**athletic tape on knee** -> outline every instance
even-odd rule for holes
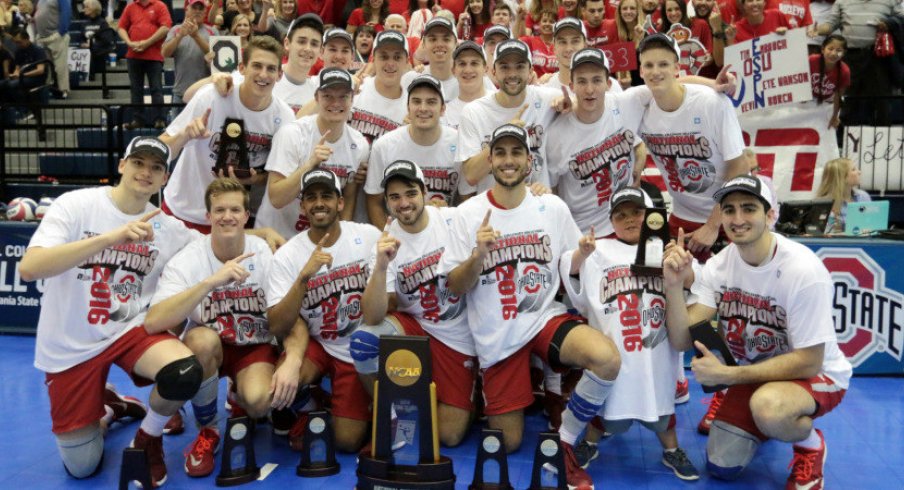
[[[70,475],[76,478],[86,478],[95,474],[101,466],[103,453],[103,438],[101,429],[98,427],[81,438],[63,440],[57,438],[58,449],[65,468]]]
[[[162,368],[158,373],[155,379],[158,393],[165,399],[173,401],[186,401],[192,398],[197,392],[203,379],[203,370],[195,355],[174,361]]]
[[[362,374],[376,374],[379,368],[379,337],[382,335],[398,335],[399,333],[394,323],[388,319],[384,319],[379,325],[373,326],[359,326],[352,335],[350,341],[350,353],[357,371]]]
[[[735,426],[720,420],[715,420],[711,426],[708,438],[706,451],[707,455],[707,470],[715,477],[722,479],[731,480],[737,478],[753,458],[760,444],[759,438]]]

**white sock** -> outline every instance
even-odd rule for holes
[[[163,430],[171,416],[157,413],[153,408],[149,406],[147,413],[142,422],[140,429],[150,436],[154,437],[158,437],[162,436]]]
[[[553,394],[562,395],[562,374],[556,372],[551,368],[544,364],[544,386],[545,390]]]
[[[811,429],[811,430],[807,438],[794,444],[799,447],[809,449],[815,450],[819,450],[822,446],[822,440],[819,436],[815,429]]]
[[[559,431],[561,441],[573,446],[578,438],[592,418],[599,413],[613,386],[613,381],[601,380],[589,370],[585,370],[576,387],[562,415],[562,424]]]

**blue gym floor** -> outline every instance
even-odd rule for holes
[[[27,489],[117,488],[123,447],[127,446],[139,424],[113,425],[107,436],[104,469],[97,477],[80,481],[68,477],[61,464],[50,428],[49,406],[42,373],[33,368],[34,337],[0,336],[0,404],[6,417],[0,439],[0,489],[16,488]],[[842,406],[818,421],[817,426],[824,431],[827,443],[826,488],[904,488],[904,378],[854,378]],[[698,482],[683,483],[660,463],[660,447],[653,434],[636,425],[627,433],[601,442],[599,459],[593,462],[588,470],[599,488],[677,488],[683,485],[711,488],[783,489],[791,456],[791,445],[774,442],[765,443],[739,481],[727,483],[708,478],[703,470],[706,438],[696,433],[696,424],[706,409],[700,387],[691,378],[691,402],[677,407],[679,442],[704,475]],[[261,425],[256,435],[257,464],[274,463],[279,465],[265,480],[250,483],[240,488],[297,488],[338,490],[353,489],[355,482],[355,457],[345,454],[339,455],[341,474],[325,478],[297,478],[294,471],[300,456],[289,450],[286,440],[271,435],[267,425]],[[197,434],[189,417],[186,432],[178,436],[165,437],[164,445],[169,476],[165,489],[193,489],[214,487],[214,476],[192,480],[183,471],[183,452]],[[516,490],[529,486],[532,461],[537,435],[546,425],[542,415],[533,413],[528,416],[524,447],[508,458],[511,481]],[[479,428],[478,423],[463,444],[455,449],[442,448],[442,453],[452,458],[457,477],[456,488],[465,489],[472,479]],[[114,367],[109,380],[122,392],[146,400],[148,389],[136,389],[121,370]],[[221,383],[221,402],[226,383]]]

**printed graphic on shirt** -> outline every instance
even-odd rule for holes
[[[400,302],[407,304],[418,303],[423,310],[423,318],[435,322],[451,320],[458,317],[465,312],[465,301],[461,298],[452,294],[447,285],[446,277],[437,276],[436,268],[446,247],[441,247],[415,260],[400,265],[396,274],[396,295],[404,295]]]
[[[419,164],[423,172],[427,194],[426,199],[429,201],[435,199],[440,199],[452,204],[454,194],[457,190],[460,176],[459,173],[448,167],[430,164]],[[452,152],[454,155],[454,148]]]
[[[516,318],[519,313],[537,311],[541,306],[549,288],[559,286],[553,283],[553,272],[549,266],[554,257],[551,245],[551,237],[542,230],[534,230],[504,235],[498,239],[483,262],[481,277],[481,285],[495,284],[500,297],[502,319],[509,320]]]
[[[608,204],[612,192],[629,185],[632,177],[631,166],[635,136],[631,131],[627,130],[620,133],[615,134],[596,145],[581,152],[568,162],[568,168],[574,178],[580,182],[581,188],[595,186],[597,197],[597,206],[603,206]]]
[[[736,359],[754,363],[783,353],[791,350],[788,338],[787,323],[787,311],[782,307],[775,304],[774,298],[750,293],[737,288],[728,288],[717,294],[716,299],[720,324],[725,340]]]
[[[382,135],[399,127],[401,124],[377,114],[357,108],[353,108],[350,116],[349,125],[353,128],[357,130],[371,143]]]
[[[362,259],[321,273],[308,280],[307,289],[302,305],[303,313],[310,319],[321,318],[321,328],[320,335],[323,340],[333,340],[350,336],[360,323],[362,318],[361,300],[369,277],[369,272],[366,262]]]
[[[669,191],[696,194],[704,193],[713,183],[717,176],[715,166],[709,160],[713,155],[711,142],[705,137],[692,133],[662,135],[642,134],[648,149],[653,158],[659,160],[665,170],[665,180]]]
[[[144,279],[152,270],[160,251],[151,243],[125,244],[107,248],[79,264],[78,268],[84,270],[77,275],[78,280],[91,282],[90,291],[91,299],[88,306],[87,321],[92,325],[104,326],[109,322],[127,322],[137,316],[141,311],[143,306],[140,301]],[[97,233],[86,231],[83,238],[88,238],[98,235]]]
[[[668,332],[665,326],[665,301],[662,277],[648,276],[635,276],[628,265],[606,268],[600,281],[600,301],[603,305],[603,315],[618,315],[622,342],[626,352],[638,352],[644,349],[652,349],[668,339]]]
[[[228,344],[237,345],[243,345],[253,343],[260,343],[259,340],[269,336],[266,318],[267,304],[265,293],[262,285],[255,283],[246,283],[239,285],[234,285],[218,288],[204,298],[201,304],[201,320],[206,325],[215,326],[222,340]]]
[[[262,168],[265,164],[271,147],[272,135],[247,131],[246,127],[245,134],[245,140],[247,147],[250,168]],[[220,146],[221,132],[214,132],[209,141],[210,158],[216,162]],[[226,163],[238,166],[237,155],[235,161],[229,161]],[[280,124],[277,120],[276,124]]]

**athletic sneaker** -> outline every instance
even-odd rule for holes
[[[291,429],[298,418],[294,411],[290,408],[284,408],[286,409],[275,410],[271,410],[270,419],[272,430],[275,435],[282,436],[288,435]]]
[[[682,381],[677,382],[675,397],[675,404],[681,404],[686,403],[690,400],[689,388],[689,384],[687,378]]]
[[[673,470],[674,474],[679,478],[686,481],[691,481],[698,480],[700,476],[698,471],[681,448],[677,448],[676,450],[671,452],[667,451],[663,451],[662,464]]]
[[[179,411],[176,412],[167,422],[162,432],[166,435],[178,435],[184,433],[184,421],[183,414],[185,410],[184,407],[180,407]]]
[[[697,429],[700,434],[708,435],[713,421],[724,399],[725,395],[724,391],[719,391],[713,394],[712,398],[708,401],[704,399],[704,403],[709,403],[709,409],[699,423]]]
[[[294,451],[302,452],[303,446],[303,439],[308,421],[308,413],[300,413],[288,433],[288,439],[290,448]]]
[[[189,477],[202,477],[210,475],[214,471],[215,465],[215,454],[219,447],[220,436],[214,428],[208,427],[203,427],[190,448],[185,454],[185,461],[184,468]]]
[[[576,458],[573,447],[569,444],[561,442],[561,446],[563,450],[563,456],[566,474],[566,482],[569,490],[594,490],[593,482],[590,476],[579,464]]]
[[[113,413],[111,423],[127,418],[136,419],[140,419],[144,418],[147,412],[146,406],[136,398],[118,394],[113,386],[108,383],[105,388],[104,393],[104,405],[109,406]]]
[[[574,448],[574,454],[579,466],[585,470],[593,460],[597,459],[599,455],[598,448],[598,443],[593,443],[582,439]]]
[[[139,428],[129,447],[143,449],[146,451],[148,463],[152,479],[152,485],[156,488],[161,486],[167,481],[167,472],[164,460],[164,456],[161,436],[155,437],[149,435],[140,428]]]
[[[800,447],[796,445],[793,446],[794,455],[791,463],[789,466],[792,470],[786,484],[786,490],[819,490],[823,489],[823,470],[827,452],[826,446],[822,432],[816,428],[816,432],[820,439],[821,447],[817,450]]]

